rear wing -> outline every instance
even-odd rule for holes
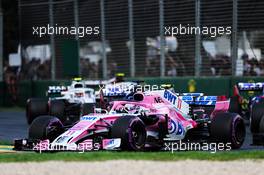
[[[204,93],[177,93],[177,95],[182,96],[191,96],[195,97],[204,96]]]
[[[192,95],[186,94],[188,95],[179,96],[181,99],[190,105],[201,106],[214,106],[216,104],[217,100],[217,96],[202,96],[204,95],[198,96],[198,94]]]
[[[49,86],[47,92],[48,97],[50,95],[56,95],[61,94],[61,92],[69,90],[68,89],[68,87],[66,86]]]
[[[251,83],[247,83],[239,82],[238,84],[237,82],[237,87],[239,91],[263,91],[264,83],[264,82]]]

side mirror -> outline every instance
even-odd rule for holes
[[[99,108],[95,108],[94,111],[94,113],[103,114],[108,114],[108,111],[105,109]]]

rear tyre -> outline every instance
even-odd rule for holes
[[[262,117],[259,124],[259,133],[264,133],[264,116],[262,116]]]
[[[41,115],[47,115],[48,113],[48,109],[47,100],[43,99],[32,98],[27,100],[26,109],[26,113],[27,123],[30,124],[31,124],[33,120],[37,117]]]
[[[257,133],[259,132],[259,128],[260,122],[261,119],[264,114],[264,100],[260,99],[262,100],[259,100],[259,102],[255,102],[252,106],[250,120],[250,128],[252,133]]]
[[[82,115],[86,115],[92,113],[93,113],[94,109],[95,103],[84,103],[82,106]]]
[[[60,119],[60,120],[63,124],[67,119],[66,115],[65,114],[65,104],[63,100],[51,100],[50,103],[49,111],[49,115],[54,116]]]
[[[131,116],[125,116],[117,119],[115,121],[111,129],[111,137],[114,138],[121,138],[121,149],[125,150],[129,150],[140,151],[144,150],[146,138],[146,133],[145,126],[141,119],[137,117]]]
[[[29,138],[29,139],[34,140],[42,140],[49,139],[51,143],[51,141],[52,141],[63,132],[63,126],[61,122],[58,118],[51,116],[40,116],[33,121],[29,128],[29,134],[28,132]]]
[[[241,147],[244,141],[246,132],[244,122],[243,120],[238,114],[225,112],[226,113],[218,113],[213,119],[212,118],[210,131],[212,140],[218,142],[222,143],[227,144],[229,143],[232,149],[237,149]]]

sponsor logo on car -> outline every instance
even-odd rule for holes
[[[166,99],[174,105],[175,105],[177,98],[177,96],[170,92],[166,90],[164,92],[164,98]]]
[[[97,119],[97,117],[95,116],[83,116],[83,118],[82,116],[80,120],[91,121],[93,121]]]

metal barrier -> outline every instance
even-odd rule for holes
[[[149,85],[156,85],[158,86],[164,84],[172,84],[176,92],[201,92],[207,95],[220,95],[233,96],[233,86],[238,82],[264,82],[264,78],[258,77],[221,77],[217,78],[211,77],[203,77],[199,78],[193,77],[175,78],[171,77],[161,78],[146,77],[136,78],[129,78],[126,80],[144,80],[145,83]],[[16,101],[11,100],[13,95],[15,94],[11,94],[8,90],[8,85],[0,81],[0,106],[4,105],[5,106],[10,106],[14,105],[25,106],[27,99],[33,97],[42,98],[46,98],[46,92],[49,86],[57,85],[61,85],[66,86],[70,84],[70,81],[53,81],[47,80],[49,81],[23,81],[19,82],[16,86],[17,86]],[[251,94],[243,94],[246,95],[252,95],[252,91]]]

